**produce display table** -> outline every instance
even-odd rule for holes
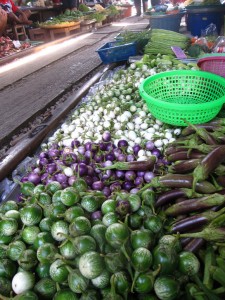
[[[48,34],[47,30],[39,28],[33,28],[35,29],[30,29],[29,32],[29,36],[32,41],[38,40],[37,41],[41,40],[48,41],[49,39],[49,32]]]
[[[76,30],[80,29],[80,23],[77,24],[73,26],[64,27],[60,28],[43,28],[43,30],[45,30],[50,37],[50,40],[55,40],[57,37],[57,35],[62,35],[69,36],[71,32]]]
[[[96,21],[94,20],[88,20],[90,21],[85,21],[81,22],[80,27],[82,32],[85,31],[85,32],[90,30],[94,28],[96,23]]]

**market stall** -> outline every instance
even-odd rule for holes
[[[225,298],[224,279],[224,240],[225,204],[224,127],[225,79],[209,70],[202,71],[197,59],[188,58],[177,59],[172,47],[179,47],[186,56],[192,38],[177,32],[160,29],[152,29],[145,32],[121,32],[114,40],[121,48],[116,59],[125,63],[114,70],[97,83],[53,133],[46,137],[35,154],[30,160],[28,166],[24,163],[15,171],[18,192],[16,200],[9,197],[1,206],[0,234],[1,244],[0,278],[5,285],[0,285],[0,293],[4,300],[11,296],[38,299],[92,299],[97,300],[156,299],[165,300],[194,299],[221,300]],[[143,55],[131,63],[127,62],[133,53],[120,58],[129,43],[138,51],[143,50]],[[114,59],[116,50],[113,44],[98,51],[106,51],[106,57]]]
[[[34,22],[43,22],[47,20],[52,17],[54,17],[58,15],[62,12],[62,5],[53,5],[51,6],[21,6],[20,8],[21,10],[25,10],[29,9],[31,11],[31,15],[30,19]]]

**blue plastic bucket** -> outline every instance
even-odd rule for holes
[[[181,20],[184,15],[185,14],[179,13],[177,14],[169,14],[154,16],[150,16],[150,20],[149,21],[151,30],[152,29],[163,29],[179,32]]]
[[[193,36],[197,36],[200,37],[201,35],[202,30],[205,30],[207,26],[211,24],[212,23],[216,25],[218,35],[220,34],[221,28],[224,22],[223,17],[224,13],[212,12],[211,13],[207,12],[208,13],[188,13],[186,16],[187,30],[190,31]]]

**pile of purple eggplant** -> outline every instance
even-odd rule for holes
[[[168,174],[159,177],[155,177],[149,184],[145,185],[144,189],[151,188],[155,189],[157,194],[155,207],[164,211],[166,217],[172,219],[168,226],[168,232],[179,235],[184,249],[195,252],[208,241],[219,242],[224,241],[225,235],[225,231],[223,227],[225,223],[225,141],[224,133],[225,129],[225,123],[224,119],[216,119],[211,122],[195,126],[191,124],[184,128],[181,135],[176,141],[169,145],[165,151],[166,158],[170,164],[168,167]]]

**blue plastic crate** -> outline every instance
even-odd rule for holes
[[[137,53],[137,46],[135,42],[121,45],[118,45],[118,42],[114,41],[116,42],[109,42],[107,43],[97,50],[96,51],[99,55],[101,59],[104,64],[108,64],[110,63],[124,61],[128,60],[130,56],[135,56]]]

